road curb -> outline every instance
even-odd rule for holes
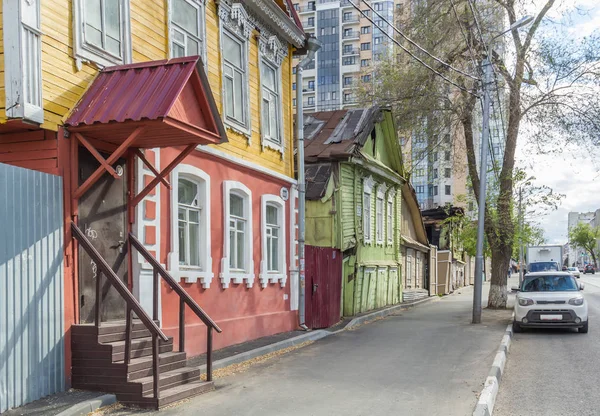
[[[112,405],[112,404],[116,403],[116,395],[112,394],[107,394],[96,398],[84,401],[72,406],[56,415],[57,416],[84,416],[99,409],[99,408]]]
[[[513,335],[512,322],[514,318],[514,311],[511,317],[511,324],[508,325],[501,341],[483,388],[480,394],[478,401],[472,414],[474,416],[492,416],[495,403],[504,369],[508,356]]]
[[[369,321],[382,317],[390,315],[398,311],[407,309],[433,300],[437,298],[436,296],[432,296],[407,304],[400,304],[396,305],[371,313],[352,319],[345,327],[332,333],[337,333],[346,330],[354,328],[364,324]]]
[[[299,345],[309,341],[315,341],[333,334],[335,333],[324,330],[317,330],[315,331],[310,331],[305,334],[300,335],[296,337],[285,340],[248,351],[219,360],[213,361],[213,370],[219,369],[246,361],[274,352],[287,348]],[[206,364],[199,367],[201,372],[206,372]]]

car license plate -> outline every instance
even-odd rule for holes
[[[543,320],[562,320],[562,315],[546,315],[542,314],[541,316],[540,314],[540,319]]]

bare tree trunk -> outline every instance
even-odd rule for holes
[[[491,270],[491,284],[488,299],[488,308],[501,309],[506,308],[507,300],[507,274],[510,264],[510,255],[506,255],[507,251],[507,247],[500,247],[496,245],[492,245],[492,254],[491,259],[492,263]]]

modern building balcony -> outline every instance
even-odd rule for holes
[[[355,24],[360,22],[360,20],[358,16],[356,16],[352,15],[354,16],[344,17],[343,16],[342,22],[344,25],[349,24]]]
[[[360,72],[360,65],[359,63],[355,63],[353,64],[348,64],[344,65],[344,63],[341,67],[342,71],[342,73],[346,74],[351,73],[356,73]]]
[[[303,103],[303,107],[307,109],[314,109],[316,107],[316,103],[313,101],[314,102],[309,102],[307,101]]]
[[[314,20],[305,20],[307,21],[302,21],[302,25],[304,29],[308,29],[316,27],[315,26]]]
[[[349,49],[344,49],[342,52],[342,56],[347,56],[358,55],[360,54],[360,50],[357,48],[351,48]]]
[[[311,86],[305,86],[302,91],[303,91],[304,94],[314,94],[315,92],[315,88],[314,86],[310,87]]]
[[[352,80],[354,81],[348,82],[344,82],[342,86],[342,89],[347,90],[355,88],[356,84],[357,85],[356,81]]]
[[[341,8],[354,8],[354,7],[350,1],[348,0],[341,0],[340,5]]]
[[[299,14],[312,13],[316,12],[316,6],[314,5],[308,5],[306,6],[302,6],[298,8],[298,12]]]
[[[344,31],[342,37],[345,40],[356,40],[360,38],[360,32],[356,30],[347,30],[349,31]]]

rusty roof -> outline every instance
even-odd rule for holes
[[[349,109],[305,114],[304,119],[305,147],[305,159],[307,163],[328,160],[346,159],[353,155],[357,147],[361,147],[370,135],[379,117],[381,109],[375,106],[368,108]]]
[[[325,163],[321,164],[312,164],[306,165],[305,170],[306,194],[306,199],[311,200],[319,200],[324,196],[331,176],[332,167],[331,163]]]
[[[65,125],[69,130],[78,131],[93,127],[98,138],[103,134],[110,136],[110,125],[132,125],[136,122],[167,121],[173,124],[178,123],[182,132],[179,137],[175,131],[163,131],[166,137],[171,133],[173,138],[171,142],[165,141],[165,145],[181,145],[185,141],[193,141],[192,134],[189,138],[183,138],[185,129],[199,135],[204,135],[218,141],[226,141],[227,137],[214,100],[200,56],[192,56],[167,60],[154,61],[108,67],[100,71],[66,120]],[[161,148],[159,136],[152,141]]]

